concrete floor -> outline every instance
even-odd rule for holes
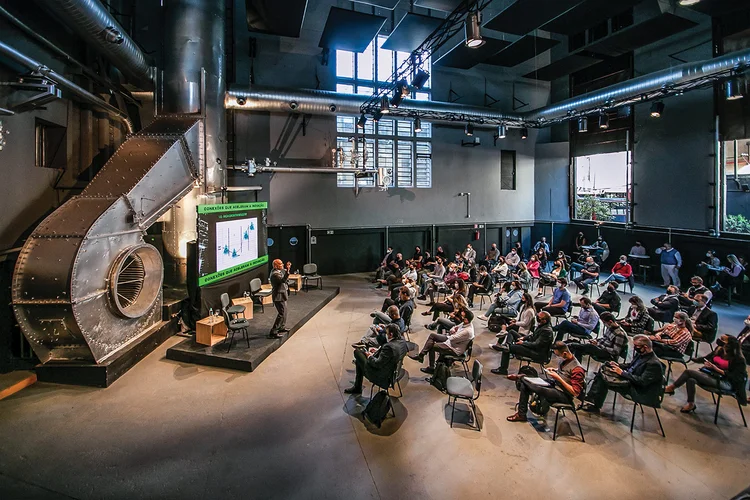
[[[685,400],[684,391],[666,399],[660,414],[668,437],[662,439],[653,412],[637,413],[635,433],[629,434],[630,404],[620,402],[613,416],[609,404],[602,416],[580,415],[587,442],[580,442],[572,415],[561,420],[557,442],[545,422],[509,423],[504,418],[512,413],[518,394],[511,382],[488,372],[499,363],[499,354],[486,347],[495,337],[477,320],[476,355],[486,368],[482,394],[477,403],[483,424],[481,433],[468,428],[464,412],[457,412],[457,425],[451,429],[447,398],[426,383],[417,363],[407,359],[408,380],[401,381],[405,396],[395,403],[397,418],[388,420],[381,429],[370,428],[358,416],[358,401],[342,393],[353,378],[351,343],[360,337],[370,322],[369,311],[379,308],[385,294],[372,288],[361,275],[327,279],[343,287],[339,295],[252,374],[177,363],[164,359],[165,349],[180,339],[171,339],[106,390],[38,384],[0,402],[0,498],[365,498],[408,499],[546,497],[591,499],[718,499],[731,497],[750,484],[750,430],[744,429],[734,400],[725,400],[718,426],[713,425],[713,404],[699,390],[697,414],[681,415],[678,410]],[[736,333],[749,308],[717,306],[723,331]],[[413,339],[421,345],[427,333],[416,316]],[[659,290],[637,286],[636,292],[649,299]]]

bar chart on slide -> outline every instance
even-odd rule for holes
[[[225,221],[216,223],[216,238],[217,252],[216,257],[217,271],[221,271],[246,262],[256,259],[258,256],[258,218],[249,218],[247,219]]]

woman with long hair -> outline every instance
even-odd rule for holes
[[[542,297],[544,287],[546,286],[554,288],[556,286],[558,278],[563,277],[567,277],[567,272],[564,259],[559,259],[555,261],[552,271],[550,273],[540,272],[540,278],[538,282],[538,291],[536,298]]]
[[[640,296],[634,295],[629,298],[629,309],[626,317],[618,321],[620,325],[628,334],[633,335],[643,334],[651,331],[649,325],[653,325],[653,321],[648,313],[648,310]]]
[[[685,312],[680,311],[674,314],[673,322],[668,324],[657,330],[650,337],[653,342],[653,351],[659,357],[671,357],[681,358],[685,353],[688,346],[692,341],[692,337],[694,331],[691,319]]]
[[[540,269],[541,263],[536,254],[532,255],[527,264],[527,268],[529,272],[533,278],[539,278]]]
[[[522,295],[521,304],[517,318],[501,325],[501,332],[497,333],[498,339],[497,344],[491,344],[490,347],[496,350],[502,350],[499,346],[506,343],[514,342],[531,333],[535,326],[536,312],[532,296],[527,292]]]
[[[455,305],[457,302],[462,303],[466,303],[467,286],[463,279],[458,278],[453,283],[454,292],[442,302],[437,302],[432,305],[429,310],[422,313],[423,316],[428,316],[432,313],[432,321],[435,322],[438,318],[441,312],[450,313],[455,311]],[[428,324],[427,328],[431,328]]]
[[[513,278],[521,283],[521,288],[525,291],[529,291],[531,287],[532,276],[528,270],[526,263],[521,261],[518,265],[515,273],[513,273]]]
[[[744,266],[740,263],[738,258],[733,254],[729,254],[726,258],[729,265],[722,268],[718,276],[718,283],[711,288],[715,292],[719,292],[723,289],[727,289],[735,285],[736,280],[738,279],[745,270]]]
[[[717,347],[711,354],[693,361],[704,364],[699,370],[687,369],[674,382],[665,388],[665,393],[673,395],[676,389],[686,384],[687,402],[680,411],[685,414],[696,410],[695,399],[695,386],[718,389],[735,392],[739,404],[744,405],[748,404],[745,389],[745,382],[747,378],[746,367],[746,362],[741,349],[739,340],[735,337],[724,334],[717,341]]]

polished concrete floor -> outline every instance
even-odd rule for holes
[[[637,413],[634,434],[628,431],[632,405],[618,402],[614,415],[609,404],[601,416],[581,414],[586,443],[580,441],[572,414],[561,420],[558,440],[553,443],[550,422],[509,423],[504,418],[512,413],[518,394],[511,382],[488,372],[499,363],[499,354],[486,347],[495,337],[477,320],[477,357],[485,365],[485,379],[478,405],[483,426],[481,433],[469,428],[465,411],[457,411],[458,424],[451,428],[447,398],[426,383],[416,361],[405,360],[409,376],[402,383],[404,394],[395,404],[397,419],[390,419],[378,430],[359,418],[362,400],[342,394],[353,378],[351,343],[360,337],[370,322],[368,312],[379,307],[385,294],[372,288],[362,276],[344,276],[326,281],[343,287],[340,294],[253,373],[243,373],[166,361],[165,349],[180,339],[173,338],[106,390],[38,384],[0,402],[0,498],[233,498],[452,499],[457,498],[726,499],[750,485],[750,430],[743,427],[735,401],[724,401],[718,427],[713,424],[713,405],[705,393],[699,393],[697,414],[680,415],[684,391],[666,399],[660,414],[668,437],[662,438],[653,412]],[[723,331],[736,333],[749,308],[717,306]],[[413,339],[421,345],[427,334],[416,316]],[[659,289],[639,287],[635,291],[650,299]]]

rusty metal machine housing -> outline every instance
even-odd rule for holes
[[[159,118],[139,133],[128,138],[79,196],[74,196],[45,219],[26,241],[15,268],[12,294],[14,312],[24,334],[42,363],[68,361],[101,363],[159,325],[161,318],[163,267],[161,256],[156,248],[143,242],[145,231],[164,213],[192,190],[198,176],[202,129],[200,116],[167,116]]]

